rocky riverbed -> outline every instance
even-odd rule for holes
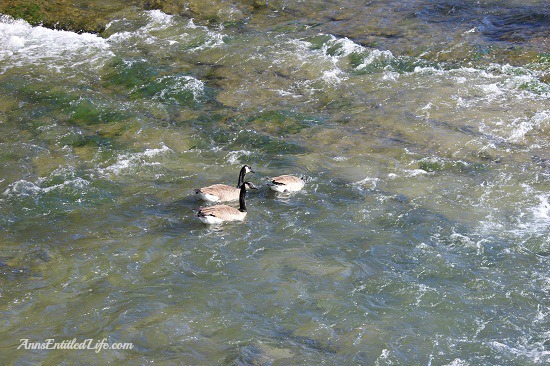
[[[330,2],[320,0],[291,2],[282,0],[167,0],[136,0],[130,1],[116,0],[88,1],[58,0],[45,2],[36,0],[5,0],[0,3],[0,13],[23,19],[34,25],[40,24],[49,28],[102,34],[109,22],[143,10],[158,9],[165,13],[191,18],[199,24],[220,27],[240,27],[262,31],[271,30],[289,33],[311,29],[332,34],[339,37],[346,37],[359,44],[388,50],[397,55],[406,55],[438,62],[490,63],[494,62],[518,65],[546,60],[550,64],[550,5],[544,0],[530,2],[529,6],[523,6],[520,1],[512,0],[500,1],[497,7],[492,1],[479,1],[473,4],[447,0],[426,3],[418,0],[406,1],[379,1],[363,2],[350,0]],[[547,82],[548,73],[542,77]]]

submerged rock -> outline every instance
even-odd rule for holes
[[[157,9],[169,14],[193,18],[197,23],[230,26],[243,26],[261,31],[302,32],[309,34],[331,34],[339,38],[348,38],[357,44],[382,50],[389,50],[395,55],[406,55],[445,63],[508,63],[516,65],[541,62],[541,58],[548,54],[547,20],[543,11],[537,12],[519,6],[513,9],[512,4],[503,10],[492,7],[466,6],[451,15],[446,7],[434,9],[428,8],[421,2],[403,6],[392,1],[382,4],[370,3],[359,6],[353,1],[342,1],[335,4],[319,1],[289,3],[285,1],[245,0],[224,1],[220,0],[137,0],[127,1],[119,0],[92,2],[81,0],[58,0],[54,2],[46,2],[35,0],[5,0],[0,3],[0,13],[28,21],[31,25],[42,25],[49,28],[79,32],[102,33],[112,20],[123,18],[136,11]],[[527,24],[511,23],[509,14],[517,11],[525,15],[522,19],[530,20]],[[440,32],[438,28],[452,23],[454,32]],[[485,13],[492,14],[488,19]],[[396,15],[387,17],[389,13]]]
[[[112,20],[122,18],[135,11],[157,9],[169,14],[193,18],[197,23],[245,26],[262,31],[303,32],[314,34],[331,34],[339,38],[348,38],[358,44],[383,50],[389,50],[396,55],[407,55],[439,62],[480,63],[495,62],[515,64],[536,63],[549,52],[548,33],[548,17],[545,9],[536,10],[526,5],[507,4],[502,7],[489,4],[473,4],[457,7],[455,2],[448,4],[444,2],[435,8],[428,2],[415,2],[405,5],[398,1],[358,4],[354,1],[341,1],[334,3],[318,0],[303,2],[291,2],[280,0],[165,0],[113,0],[109,1],[59,0],[48,2],[36,0],[3,0],[0,4],[0,13],[25,20],[31,24],[77,32],[101,33]]]
[[[0,3],[0,13],[9,15],[17,19],[23,19],[33,25],[42,25],[48,28],[67,30],[77,32],[101,33],[108,23],[113,20],[122,17],[124,13],[134,9],[149,10],[157,9],[169,14],[178,14],[206,21],[211,21],[223,23],[228,22],[238,22],[244,19],[248,10],[254,8],[254,1],[241,1],[229,2],[213,0],[191,0],[187,1],[173,0],[162,1],[158,0],[137,0],[129,1],[121,0],[99,1],[92,2],[83,0],[60,0],[49,2],[34,0],[5,0]]]
[[[0,13],[6,14],[18,19],[23,19],[33,25],[42,25],[48,28],[67,30],[77,32],[85,32],[98,33],[102,31],[108,22],[115,18],[117,13],[121,11],[128,6],[128,2],[114,0],[107,2],[98,2],[63,0],[59,0],[52,2],[47,2],[35,0],[5,0],[0,3]]]

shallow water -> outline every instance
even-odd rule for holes
[[[292,31],[270,25],[243,27],[205,27],[190,20],[153,11],[133,14],[110,24],[103,37],[50,30],[2,17],[0,24],[0,224],[2,228],[0,252],[0,362],[8,364],[143,363],[176,364],[288,364],[535,365],[550,362],[549,304],[550,204],[550,86],[543,81],[549,59],[517,67],[497,62],[479,65],[397,55],[382,47],[365,46],[327,30],[295,26]],[[240,166],[247,163],[257,172],[247,178],[263,188],[248,195],[249,214],[244,222],[206,228],[192,214],[202,204],[193,198],[193,189],[216,182],[235,183]],[[50,338],[133,343],[133,350],[17,350],[22,338],[41,343]],[[309,180],[304,190],[289,196],[272,194],[265,186],[268,177],[284,173],[303,175]],[[543,32],[537,24],[548,19],[540,15],[522,36]],[[472,29],[471,19],[462,17],[458,28]]]

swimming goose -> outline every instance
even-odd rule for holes
[[[279,192],[293,192],[301,190],[305,186],[305,181],[303,178],[290,175],[283,175],[276,177],[270,179],[272,180],[268,184],[272,190]]]
[[[245,217],[247,213],[245,198],[247,189],[258,189],[250,182],[243,182],[239,190],[239,209],[226,205],[217,205],[198,209],[197,216],[204,224],[219,224],[228,221],[242,221]]]
[[[224,184],[216,184],[194,190],[196,194],[203,200],[211,202],[222,202],[231,201],[239,199],[240,187],[244,181],[245,175],[250,172],[255,173],[249,165],[244,165],[241,169],[239,174],[238,183],[236,187],[229,186]]]

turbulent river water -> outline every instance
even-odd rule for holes
[[[157,11],[132,12],[109,24],[102,36],[51,30],[1,16],[0,25],[0,364],[239,364],[243,365],[350,364],[379,365],[534,365],[550,363],[550,88],[545,78],[550,59],[544,52],[537,62],[514,67],[498,60],[478,64],[400,55],[303,22],[274,23],[263,26],[208,26]],[[193,195],[193,189],[213,183],[235,184],[241,165],[250,164],[256,172],[246,177],[261,188],[247,196],[248,215],[244,222],[207,227],[193,215],[201,204]],[[464,37],[506,35],[528,38],[550,24],[544,14],[521,21],[520,27],[486,18],[477,25],[466,17],[467,7],[458,8],[452,28],[440,24],[430,37],[416,37],[416,48],[458,33]],[[30,342],[104,340],[109,344],[132,343],[130,350],[25,349],[21,344],[26,339]],[[268,178],[280,174],[303,175],[308,180],[304,190],[290,195],[277,195],[267,189]],[[371,14],[382,22],[392,17],[392,9]],[[403,31],[419,32],[413,21],[401,25]],[[458,47],[454,37],[446,52]],[[542,4],[523,2],[524,9]]]

